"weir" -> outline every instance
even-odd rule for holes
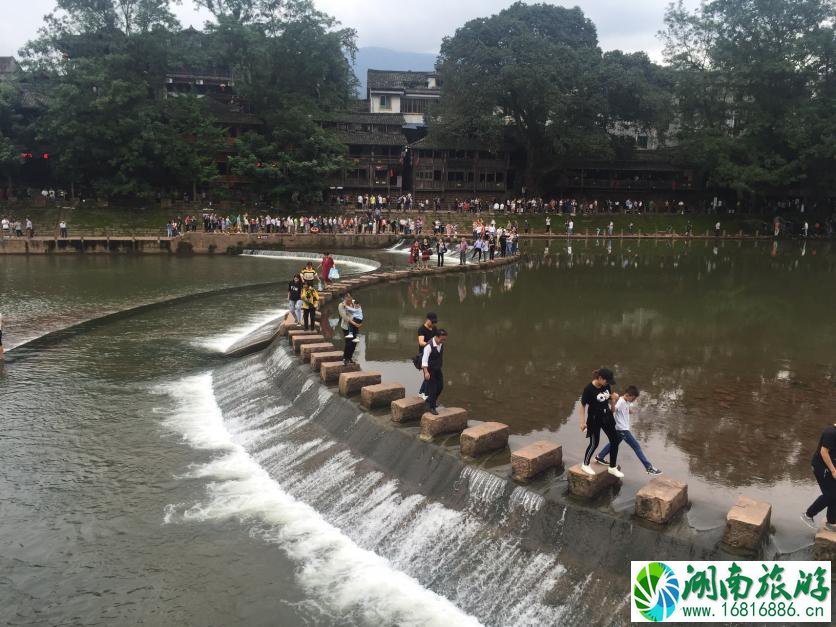
[[[809,548],[780,556],[768,542],[769,522],[756,519],[763,506],[752,507],[747,515],[730,513],[726,529],[694,530],[680,514],[687,505],[687,486],[675,481],[654,479],[639,493],[633,510],[616,512],[604,504],[618,495],[619,481],[605,472],[583,480],[596,488],[588,493],[572,488],[572,471],[563,470],[561,443],[545,440],[509,453],[502,423],[481,424],[461,408],[455,428],[434,429],[435,418],[423,412],[420,399],[405,396],[402,382],[382,382],[377,373],[363,373],[356,364],[318,361],[319,373],[275,341],[267,351],[230,365],[215,388],[224,412],[248,423],[253,434],[269,432],[268,441],[258,445],[276,478],[364,546],[382,555],[422,583],[488,623],[577,621],[610,623],[627,622],[630,560],[685,560],[732,559],[741,553],[802,560],[810,556]],[[332,286],[333,291],[458,269],[454,266],[433,271],[410,270],[379,274]],[[270,414],[259,407],[293,398],[289,408]],[[818,534],[815,555],[824,556],[832,548],[824,534]],[[385,394],[395,395],[388,408],[362,410],[357,401],[372,409]],[[278,453],[305,450],[298,457],[282,458]],[[323,341],[320,354],[337,355]],[[481,437],[487,438],[484,448],[474,443]]]

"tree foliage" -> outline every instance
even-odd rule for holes
[[[766,195],[795,185],[818,195],[825,195],[832,187],[836,161],[836,84],[834,80],[836,9],[833,0],[712,0],[691,13],[681,2],[670,7],[666,15],[665,54],[674,72],[681,152],[705,168],[710,184],[730,188],[743,194]]]
[[[432,132],[445,139],[473,138],[497,148],[503,145],[524,150],[527,160],[526,182],[531,187],[543,189],[551,172],[572,162],[593,157],[604,158],[613,156],[613,139],[608,131],[614,122],[654,125],[667,107],[662,73],[645,55],[601,54],[594,25],[578,7],[569,9],[547,4],[525,4],[518,2],[493,16],[471,20],[443,41],[438,66],[443,86],[441,102],[434,113]]]
[[[36,123],[38,141],[49,148],[53,173],[65,184],[103,196],[146,196],[205,185],[217,175],[215,160],[227,145],[221,120],[214,117],[204,98],[179,94],[173,98],[165,89],[167,71],[176,68],[217,68],[233,71],[238,98],[262,123],[238,143],[239,155],[230,159],[232,172],[252,177],[257,189],[273,197],[305,197],[322,188],[326,178],[339,165],[343,147],[313,122],[319,110],[344,106],[355,85],[348,58],[355,52],[354,31],[338,28],[333,19],[316,10],[308,0],[200,0],[216,19],[202,33],[181,30],[171,11],[172,0],[56,0],[56,10],[47,16],[38,37],[23,50],[24,79],[43,88],[46,105]],[[281,163],[281,174],[270,177],[249,167],[250,163]],[[0,164],[7,161],[6,129],[2,127],[3,103],[0,99]]]

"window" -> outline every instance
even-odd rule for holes
[[[441,181],[442,179],[442,171],[440,170],[434,170],[433,173],[433,180],[437,181]]]
[[[474,182],[474,173],[473,171],[469,171],[468,173],[467,171],[467,182],[472,183]]]
[[[380,108],[386,110],[392,109],[391,108],[391,101],[389,96],[387,95],[381,95],[380,98]]]
[[[503,183],[504,181],[504,173],[502,172],[497,172],[496,175],[496,182],[499,183]]]
[[[647,149],[648,147],[649,139],[648,135],[639,135],[637,138],[637,146],[642,149]]]
[[[430,170],[418,170],[415,174],[416,180],[434,180],[434,171]],[[440,172],[439,173],[440,176]]]
[[[423,159],[428,158],[432,158],[433,156],[433,151],[429,150],[419,150],[419,158]]]
[[[462,171],[448,171],[447,178],[448,182],[463,182],[465,179],[465,173]]]
[[[353,169],[348,171],[348,178],[363,181],[368,181],[368,170],[364,168],[360,168],[358,169]]]
[[[431,99],[413,98],[401,98],[401,112],[407,114],[424,114],[427,110],[429,106],[433,101]]]
[[[363,154],[363,151],[362,146],[354,145],[350,145],[349,148],[349,155],[354,156],[358,156]]]

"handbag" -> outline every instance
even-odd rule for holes
[[[340,276],[339,272],[336,267],[337,266],[334,266],[329,270],[328,277],[331,280],[336,280],[340,278]]]
[[[422,368],[422,360],[423,354],[424,353],[420,352],[414,357],[413,356],[412,362],[416,369],[421,370]]]

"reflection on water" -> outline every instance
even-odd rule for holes
[[[651,459],[674,476],[702,482],[707,494],[714,486],[752,490],[797,481],[809,486],[809,459],[823,424],[833,418],[834,391],[833,356],[836,348],[833,285],[836,260],[830,243],[781,243],[776,250],[772,243],[578,240],[527,246],[522,263],[494,271],[418,280],[362,294],[368,329],[364,359],[405,383],[417,382],[417,372],[404,361],[415,352],[417,329],[427,311],[438,311],[441,325],[451,333],[445,356],[445,404],[467,406],[475,419],[507,422],[519,441],[546,434],[563,442],[567,461],[576,461],[584,444],[573,412],[580,393],[595,367],[608,364],[615,369],[619,389],[633,383],[642,391],[632,429]],[[627,447],[619,459],[634,476],[642,470]]]

